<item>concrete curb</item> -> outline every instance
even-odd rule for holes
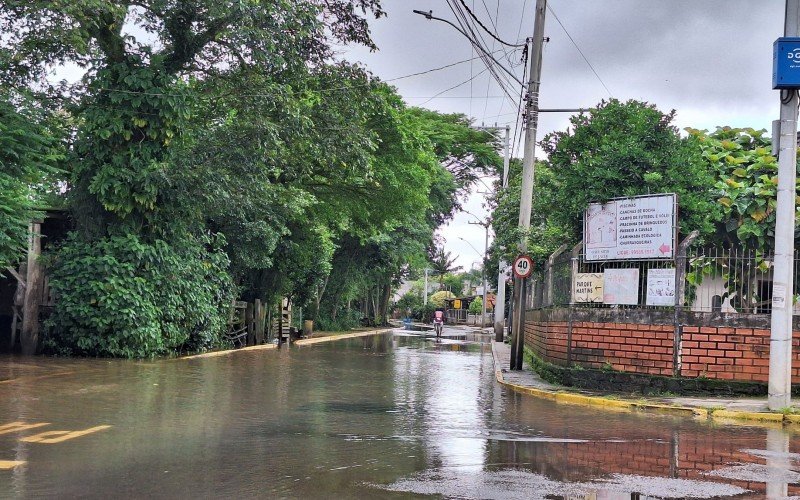
[[[315,338],[297,340],[292,344],[298,346],[303,346],[326,342],[330,342],[343,339],[362,337],[386,333],[396,328],[386,328],[388,329],[362,331],[347,334],[327,336]],[[263,344],[254,346],[210,352],[187,356],[176,358],[173,360],[187,360],[217,357],[229,355],[236,353],[278,349],[276,344]]]
[[[246,347],[235,349],[231,349],[218,351],[214,351],[205,353],[175,358],[175,360],[187,360],[205,358],[217,357],[229,355],[235,353],[276,349],[278,345],[272,344],[263,344],[259,345]]]
[[[505,381],[502,370],[495,368],[496,380],[501,384],[516,392],[561,403],[588,406],[600,407],[608,410],[650,412],[690,417],[717,421],[721,423],[775,425],[800,424],[800,415],[785,415],[781,413],[755,412],[668,405],[664,404],[614,399],[602,396],[593,396],[557,390],[542,389],[518,385]],[[494,351],[492,351],[495,364]]]
[[[526,394],[560,403],[587,406],[593,406],[611,410],[618,410],[641,411],[703,418],[708,416],[708,411],[704,409],[687,407],[674,406],[652,403],[629,401],[614,399],[598,396],[591,396],[562,391],[554,391],[517,385],[505,381],[501,370],[495,370],[496,378],[499,383],[519,393]]]
[[[327,336],[323,337],[305,339],[301,339],[294,342],[294,345],[299,346],[305,346],[319,343],[330,342],[338,340],[362,337],[383,334],[389,332],[397,328],[389,328],[377,330],[371,330],[359,332],[355,332],[347,334]]]

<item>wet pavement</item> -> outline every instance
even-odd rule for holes
[[[198,359],[147,361],[31,359],[0,357],[0,498],[143,498],[426,498],[630,498],[634,495],[675,498],[696,497],[774,498],[800,494],[800,435],[779,427],[729,426],[679,417],[621,412],[559,404],[512,392],[496,383],[488,336],[477,335],[466,341],[457,331],[437,343],[424,332],[397,332],[290,349],[252,351]]]

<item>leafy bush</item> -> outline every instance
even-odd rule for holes
[[[227,271],[228,258],[220,249],[224,242],[219,238],[196,241],[189,238],[172,246],[160,239],[148,244],[133,235],[107,237],[93,242],[84,242],[74,232],[50,258],[51,287],[57,298],[54,312],[48,323],[49,335],[45,342],[45,349],[54,352],[99,356],[141,358],[181,351],[196,351],[218,344],[226,324],[233,295],[233,287]]]
[[[400,312],[403,317],[407,316],[410,310],[413,316],[413,311],[422,307],[422,299],[418,293],[408,292],[399,299],[395,305],[395,309],[400,311]]]
[[[361,325],[361,311],[350,309],[343,309],[337,316],[336,318],[331,318],[326,315],[320,315],[317,319],[315,327],[315,330],[322,331],[346,331]]]
[[[469,305],[468,309],[470,314],[481,314],[483,306],[483,302],[481,297],[476,297]]]
[[[412,309],[412,318],[416,320],[428,323],[432,321],[433,314],[436,308],[430,301],[427,305],[420,305],[419,307]]]
[[[429,303],[432,303],[435,308],[439,308],[444,307],[445,303],[443,302],[447,299],[455,298],[455,295],[449,291],[444,290],[433,293],[429,299]]]

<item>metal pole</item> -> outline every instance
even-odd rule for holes
[[[425,306],[427,305],[428,297],[428,268],[425,268],[424,273],[424,280],[423,301],[423,305]]]
[[[485,248],[483,257],[482,268],[482,284],[483,288],[481,328],[485,328],[486,324],[485,319],[486,319],[487,303],[487,291],[486,268],[486,260],[488,252],[488,243],[489,225],[487,220],[487,224],[485,226]]]
[[[506,277],[505,272],[507,265],[502,259],[499,261],[498,278],[498,284],[495,303],[494,317],[495,342],[503,342],[504,332],[505,306],[505,295]],[[510,126],[505,126],[505,137],[504,160],[502,183],[502,188],[504,192],[508,184],[508,177],[510,158]]]
[[[546,5],[546,0],[536,0],[534,29],[530,53],[530,78],[528,84],[525,115],[526,125],[519,221],[521,237],[519,245],[519,251],[524,254],[527,250],[527,239],[530,228],[531,209],[533,192],[535,153],[535,149],[538,120],[538,106]],[[515,293],[515,319],[512,332],[515,344],[514,355],[511,360],[511,370],[522,370],[524,339],[523,341],[524,327],[525,305],[524,280],[515,277],[515,287],[523,293]]]
[[[768,394],[768,405],[771,410],[777,410],[790,406],[791,394],[791,371],[793,288],[793,265],[795,214],[798,99],[797,92],[793,89],[781,91],[780,125],[780,142],[774,261]],[[784,37],[796,37],[800,32],[800,0],[786,0]],[[786,91],[790,96],[783,96]]]

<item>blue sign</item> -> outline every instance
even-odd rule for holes
[[[800,37],[784,37],[776,40],[773,45],[773,89],[796,89],[800,88]]]

